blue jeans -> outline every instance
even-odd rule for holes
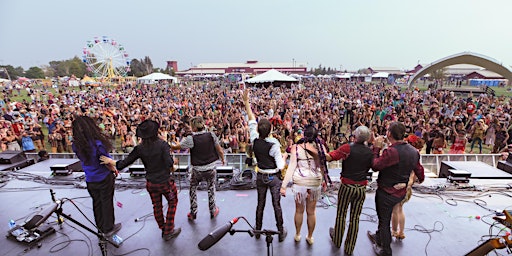
[[[482,139],[477,137],[478,138],[474,138],[472,139],[471,148],[471,152],[473,149],[474,145],[476,141],[478,141],[479,151],[479,153],[482,153]]]

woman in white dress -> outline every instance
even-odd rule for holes
[[[295,222],[296,233],[294,237],[295,241],[299,242],[301,238],[301,229],[303,221],[304,210],[306,210],[307,218],[308,233],[306,240],[309,245],[314,244],[313,234],[316,224],[316,203],[321,194],[323,178],[325,171],[325,154],[326,150],[317,137],[318,131],[312,126],[307,126],[304,132],[304,138],[298,141],[297,144],[292,146],[290,154],[291,158],[281,189],[281,195],[285,197],[287,184],[291,181],[293,182],[292,191],[294,192],[296,209],[294,218]]]

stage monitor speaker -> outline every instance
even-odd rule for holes
[[[133,177],[145,177],[146,175],[146,173],[144,165],[131,165],[129,168],[130,176]]]
[[[0,153],[0,164],[14,164],[26,160],[27,158],[24,152],[18,151],[5,151]]]
[[[467,183],[469,182],[471,175],[471,173],[465,170],[461,170],[449,169],[448,172],[449,174],[447,178],[450,182]]]
[[[233,176],[234,168],[231,166],[216,166],[217,176]]]
[[[66,176],[71,174],[74,172],[82,171],[82,167],[80,161],[78,160],[76,160],[76,162],[69,164],[55,164],[50,167],[51,170],[53,175],[56,176]]]
[[[189,168],[189,166],[187,165],[177,165],[173,166],[175,167],[175,174],[182,175],[187,175]]]

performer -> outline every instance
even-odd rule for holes
[[[102,164],[106,164],[115,167],[120,170],[125,168],[130,165],[138,159],[142,160],[146,173],[146,188],[150,195],[153,206],[154,216],[159,228],[162,230],[162,238],[167,241],[176,237],[181,233],[181,228],[176,228],[174,224],[175,213],[178,202],[178,198],[176,186],[170,174],[173,167],[173,161],[170,152],[170,147],[168,143],[158,137],[159,124],[152,120],[145,120],[137,126],[136,132],[136,136],[142,139],[142,142],[136,146],[134,148],[125,159],[116,161],[106,156],[101,157]],[[162,196],[164,196],[168,202],[168,207],[165,220],[163,214]]]
[[[207,182],[208,190],[208,197],[210,216],[211,219],[215,218],[219,213],[219,207],[216,206],[215,196],[216,166],[221,164],[225,166],[224,154],[223,150],[215,133],[206,130],[204,120],[200,115],[190,119],[190,126],[192,130],[192,134],[182,139],[180,143],[172,146],[172,150],[186,149],[190,149],[190,153],[192,168],[190,186],[190,211],[187,216],[190,221],[195,220],[197,215],[197,187],[200,181],[204,180]]]
[[[341,245],[345,228],[347,212],[350,204],[350,222],[344,248],[344,252],[350,256],[353,252],[356,244],[358,233],[359,221],[366,195],[366,185],[368,184],[367,175],[372,164],[373,158],[373,151],[365,144],[370,137],[370,130],[365,126],[358,126],[354,132],[356,142],[344,144],[335,150],[326,155],[327,161],[343,160],[342,164],[341,181],[338,197],[337,214],[334,228],[329,228],[329,234],[335,246],[339,248]]]
[[[390,224],[393,207],[402,201],[405,197],[411,171],[414,171],[420,183],[424,181],[424,171],[423,167],[419,161],[420,157],[419,152],[409,144],[403,141],[405,133],[405,126],[400,122],[391,122],[388,128],[386,135],[390,144],[379,157],[380,150],[383,148],[385,139],[382,135],[375,139],[373,151],[375,156],[372,166],[372,170],[380,172],[377,180],[378,188],[375,196],[376,208],[379,221],[377,233],[373,234],[368,230],[368,235],[373,244],[376,255],[392,255],[391,245],[390,247],[391,239]]]
[[[325,154],[326,150],[317,137],[318,131],[311,125],[305,128],[303,139],[299,140],[297,144],[291,148],[291,159],[284,179],[280,191],[282,196],[286,196],[286,188],[288,183],[293,179],[293,185],[292,189],[295,195],[295,204],[296,208],[294,216],[296,232],[294,239],[297,243],[301,238],[300,233],[303,221],[304,208],[307,214],[308,235],[305,239],[310,246],[314,243],[313,232],[316,225],[316,204],[321,194],[323,175],[325,172],[324,165],[321,161],[325,162]]]
[[[96,225],[99,231],[108,237],[111,237],[119,231],[122,227],[121,223],[114,224],[115,220],[113,203],[115,176],[115,169],[111,169],[100,164],[100,156],[105,156],[110,157],[109,153],[113,147],[108,138],[102,133],[100,129],[92,118],[85,116],[76,116],[72,122],[73,138],[72,149],[80,160],[86,179],[87,189],[93,201],[93,209]]]
[[[412,186],[416,179],[416,176],[412,170],[411,172],[407,186],[407,190],[405,198],[399,203],[394,206],[393,209],[391,222],[392,230],[392,237],[395,237],[400,240],[405,239],[404,229],[405,231],[405,215],[403,211],[403,205],[408,201],[409,201],[412,195]],[[404,140],[407,142],[419,151],[423,148],[424,144],[423,140],[414,135],[410,135]]]
[[[287,154],[282,155],[280,149],[281,145],[277,139],[270,137],[272,125],[268,119],[261,119],[257,123],[249,101],[249,92],[247,88],[243,95],[243,99],[249,121],[250,139],[257,162],[258,170],[256,182],[258,198],[256,213],[256,229],[261,230],[262,226],[264,207],[265,207],[267,190],[270,190],[277,228],[279,232],[279,242],[283,242],[287,235],[287,231],[283,226],[283,222],[282,211],[280,203],[280,188],[282,184],[280,170],[284,168]],[[260,234],[256,234],[256,238],[260,239]]]

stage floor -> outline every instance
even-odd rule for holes
[[[216,219],[210,220],[207,205],[207,191],[198,191],[199,211],[195,222],[188,222],[189,200],[188,190],[182,187],[179,193],[179,201],[175,220],[176,226],[182,228],[182,232],[177,238],[170,241],[164,241],[153,217],[148,215],[152,213],[152,207],[148,193],[143,189],[131,188],[117,189],[115,193],[115,210],[116,222],[121,222],[124,226],[118,234],[125,239],[120,249],[108,245],[109,255],[266,255],[266,243],[264,238],[257,240],[246,233],[236,233],[232,236],[228,234],[215,245],[206,251],[200,251],[197,246],[198,242],[216,227],[225,224],[234,217],[243,216],[254,225],[257,199],[256,190],[233,190],[217,191],[217,204],[220,208],[220,213]],[[465,186],[456,188],[446,183],[445,179],[428,179],[422,187],[417,187],[412,198],[404,207],[406,215],[406,240],[392,242],[393,255],[463,255],[478,245],[482,238],[489,234],[490,226],[494,212],[512,208],[511,192],[512,180],[475,180]],[[3,203],[0,219],[4,224],[0,230],[6,234],[9,220],[13,219],[19,224],[48,205],[51,201],[49,189],[53,187],[57,198],[71,198],[85,215],[92,220],[91,200],[86,189],[64,185],[50,185],[17,179],[4,180],[4,186],[0,188],[0,199]],[[295,230],[294,223],[294,204],[292,194],[288,189],[288,196],[282,199],[283,214],[288,232],[288,236],[284,242],[279,243],[276,235],[272,247],[274,255],[343,255],[343,246],[340,250],[332,246],[328,232],[329,227],[334,226],[336,211],[336,206],[329,202],[328,197],[323,198],[317,209],[317,225],[314,233],[315,243],[310,247],[304,239],[308,229],[304,220],[302,231],[302,240],[296,244],[293,238]],[[58,232],[43,239],[39,247],[30,248],[6,238],[0,240],[0,255],[101,255],[96,236],[66,220],[61,228],[54,226]],[[374,255],[371,245],[366,235],[367,230],[375,231],[377,224],[374,198],[375,192],[368,191],[359,228],[359,234],[354,255]],[[276,230],[270,195],[267,199],[264,217],[264,228]],[[63,207],[65,213],[94,229],[72,204],[68,202]],[[239,230],[250,229],[247,224],[242,219],[232,227]],[[493,235],[497,234],[503,226],[499,225],[491,229]],[[56,224],[56,218],[54,214],[48,221],[52,224]],[[431,193],[423,195],[420,191]]]

